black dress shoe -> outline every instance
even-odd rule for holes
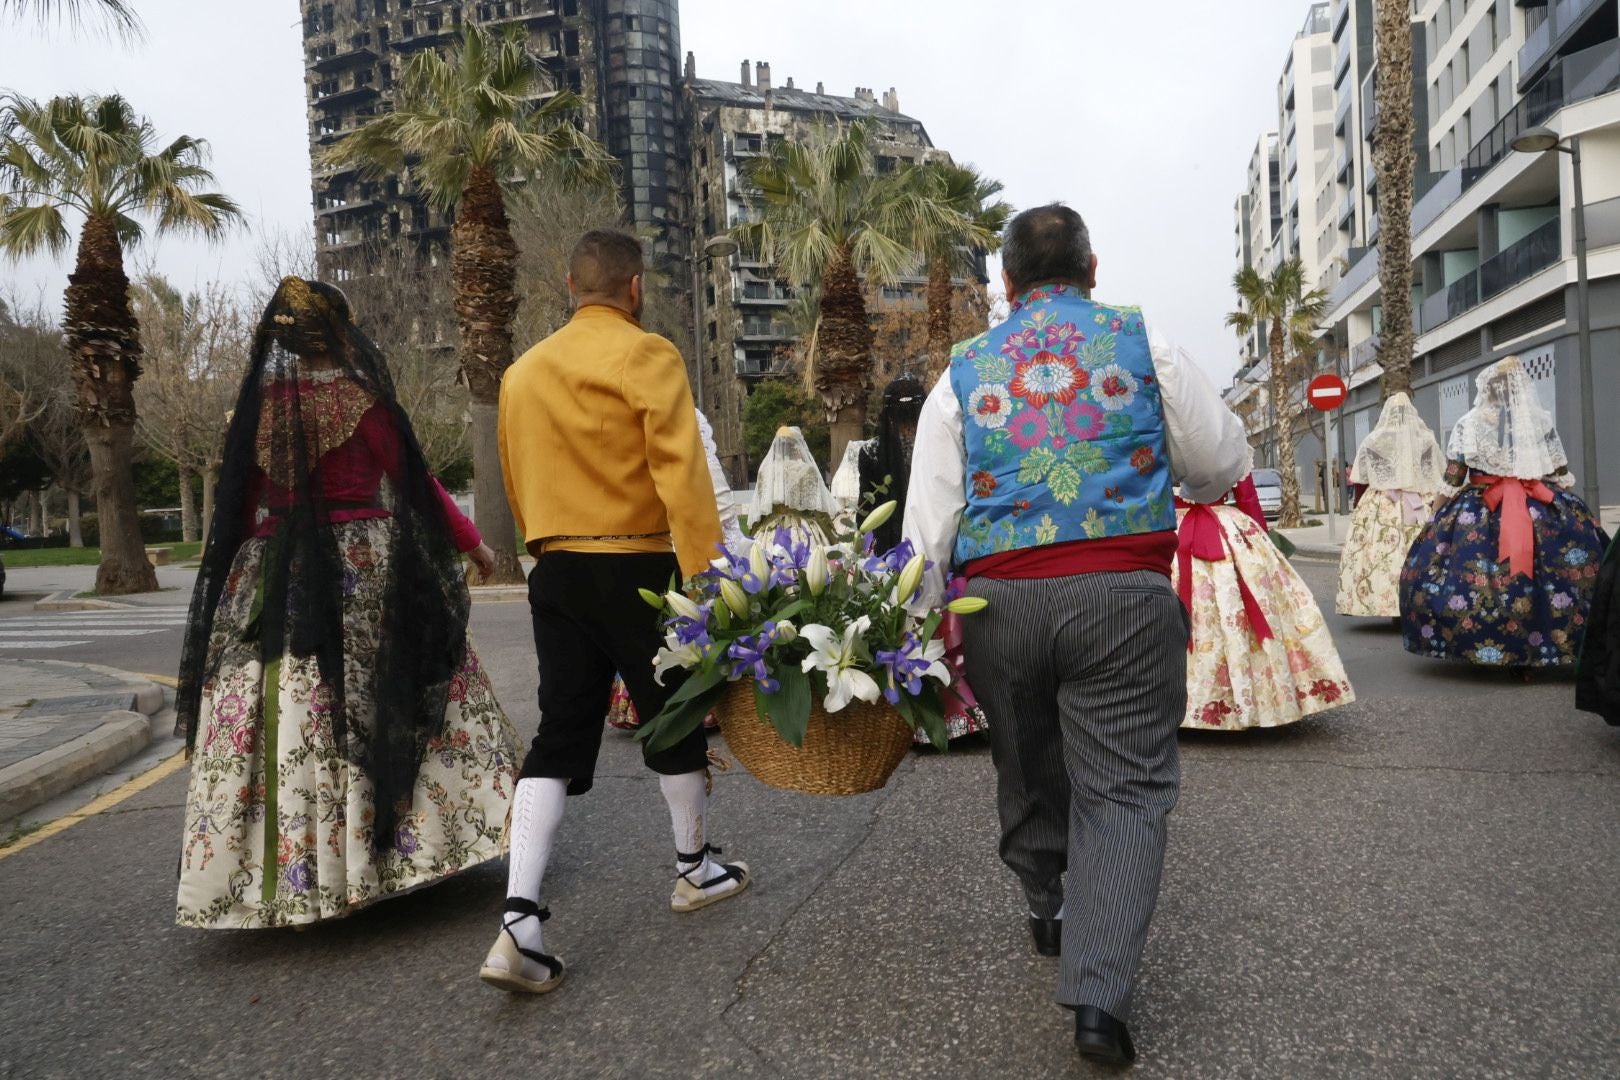
[[[1075,1043],[1082,1056],[1097,1062],[1125,1065],[1135,1062],[1135,1051],[1126,1024],[1104,1011],[1092,1006],[1081,1006],[1076,1011],[1076,1026]]]
[[[1046,919],[1032,916],[1028,919],[1036,953],[1045,957],[1057,957],[1061,955],[1062,919]]]

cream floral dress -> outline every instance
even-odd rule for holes
[[[1423,530],[1429,516],[1429,501],[1422,496],[1411,496],[1404,492],[1369,489],[1354,511],[1340,562],[1336,609],[1339,614],[1354,617],[1395,618],[1400,616],[1399,588],[1400,574],[1409,550]]]
[[[305,924],[345,915],[378,899],[417,887],[504,854],[506,820],[520,759],[516,737],[469,642],[465,666],[452,683],[444,730],[430,745],[393,847],[380,858],[371,851],[371,782],[334,746],[329,701],[313,660],[288,657],[263,666],[250,631],[266,539],[245,543],[227,581],[215,620],[209,668],[187,794],[176,922],[198,928],[245,928]],[[364,693],[365,678],[354,670],[373,654],[383,572],[378,554],[390,550],[384,519],[336,524],[345,563],[344,624],[349,696]]]
[[[1188,666],[1188,705],[1182,727],[1226,731],[1287,725],[1312,714],[1354,701],[1354,693],[1321,612],[1306,584],[1252,518],[1234,506],[1217,505],[1206,508],[1217,517],[1228,557],[1220,561],[1190,560],[1191,651]],[[1254,631],[1239,583],[1240,574],[1274,635],[1262,642]],[[1176,588],[1182,592],[1182,561],[1178,559],[1174,574]]]

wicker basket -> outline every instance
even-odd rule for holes
[[[881,789],[912,747],[913,729],[887,704],[871,705],[856,701],[830,716],[819,703],[813,703],[803,748],[795,748],[781,739],[773,726],[756,714],[752,683],[746,680],[732,685],[716,709],[726,742],[738,761],[763,783],[776,788],[821,795],[855,795]]]

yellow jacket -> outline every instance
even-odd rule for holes
[[[723,533],[685,368],[677,347],[661,336],[645,332],[631,315],[610,306],[582,306],[567,325],[532,348],[506,371],[500,390],[498,436],[507,496],[529,550],[669,550],[671,542],[686,577],[707,569]]]

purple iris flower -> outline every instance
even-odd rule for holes
[[[766,632],[759,635],[745,635],[735,640],[728,650],[728,657],[734,661],[732,673],[734,677],[750,676],[755,680],[761,690],[767,694],[777,692],[780,688],[780,683],[770,676],[766,660],[766,656],[773,642],[774,624],[767,624]]]
[[[900,687],[904,687],[908,695],[915,697],[923,690],[922,677],[931,664],[922,658],[922,644],[915,633],[907,633],[897,650],[880,650],[875,655],[875,661],[889,673],[884,693],[890,704],[898,704]]]
[[[883,555],[869,554],[862,564],[862,568],[868,573],[884,572],[894,574],[898,574],[915,555],[915,548],[909,539],[903,539],[899,544]]]
[[[682,645],[695,645],[703,647],[713,644],[709,631],[709,621],[713,605],[713,601],[699,606],[700,618],[677,617],[669,622],[669,628],[676,636],[678,643]]]

